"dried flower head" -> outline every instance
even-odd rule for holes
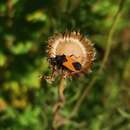
[[[55,34],[51,37],[49,38],[48,43],[48,48],[47,53],[48,51],[48,57],[50,65],[53,70],[53,72],[52,77],[57,74],[61,74],[67,77],[77,74],[84,73],[88,73],[91,69],[92,64],[95,57],[95,50],[93,47],[93,45],[89,39],[82,35],[78,32],[72,31],[74,32],[67,32],[62,34],[62,33]]]

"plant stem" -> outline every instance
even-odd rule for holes
[[[106,51],[104,55],[104,57],[101,63],[101,65],[99,69],[96,73],[94,77],[92,79],[90,83],[85,89],[84,91],[83,89],[83,93],[77,102],[73,109],[72,113],[70,114],[70,118],[76,115],[77,111],[78,112],[81,105],[84,100],[92,88],[96,82],[99,76],[103,70],[108,60],[109,56],[112,46],[112,42],[114,34],[116,30],[116,26],[121,15],[123,10],[124,5],[126,1],[127,0],[120,0],[119,4],[118,9],[113,19],[113,22],[110,30],[108,34],[107,43]]]
[[[58,93],[59,97],[58,101],[56,102],[53,108],[53,119],[52,124],[53,130],[55,130],[59,127],[64,124],[64,119],[60,113],[61,108],[64,106],[65,100],[64,92],[65,86],[65,79],[62,75],[58,89]]]

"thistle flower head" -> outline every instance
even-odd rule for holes
[[[63,70],[62,73],[71,76],[74,74],[85,73],[89,72],[91,69],[92,63],[93,65],[93,61],[95,58],[95,50],[93,46],[93,45],[89,39],[82,35],[78,32],[72,31],[74,32],[67,32],[62,34],[62,33],[55,34],[51,37],[49,38],[48,43],[48,58],[50,62],[51,67],[56,68],[52,70],[54,70],[58,72],[58,73],[61,72],[61,68]],[[62,60],[61,62],[57,62],[57,58],[61,58],[62,59],[63,57],[67,59]],[[53,60],[51,59],[56,60],[56,62],[55,63],[50,61]],[[73,64],[73,63],[77,63],[78,64]],[[77,70],[76,68],[77,66]],[[74,70],[75,68],[75,72]]]

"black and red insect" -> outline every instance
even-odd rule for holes
[[[75,72],[75,73],[80,71],[82,68],[82,64],[81,66],[80,62],[76,61],[72,58],[73,56],[74,55],[68,56],[67,56],[63,54],[64,55],[56,55],[56,57],[54,57],[50,58],[50,62],[52,66],[56,66],[58,68],[56,69],[61,69],[70,71],[71,72]]]

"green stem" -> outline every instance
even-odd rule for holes
[[[83,93],[79,99],[74,107],[74,108],[70,116],[70,118],[74,116],[78,112],[81,105],[84,100],[92,88],[96,82],[99,76],[103,70],[108,60],[109,56],[112,46],[112,42],[114,34],[116,30],[116,26],[119,19],[122,13],[124,5],[126,0],[120,0],[118,9],[113,19],[113,22],[110,30],[108,35],[107,42],[106,53],[105,51],[104,57],[101,63],[101,65],[95,76],[93,77],[90,83],[85,89],[84,91],[83,89]]]

